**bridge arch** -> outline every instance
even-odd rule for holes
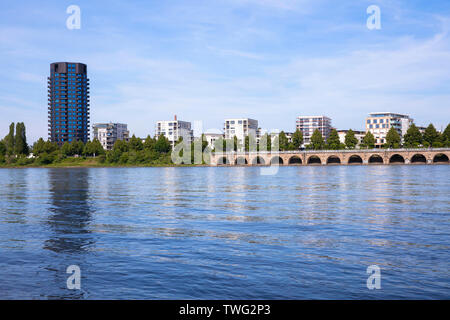
[[[279,156],[274,156],[270,161],[271,166],[273,164],[278,165],[282,165],[284,164],[283,159]]]
[[[449,158],[446,154],[440,153],[441,154],[436,154],[433,158],[433,163],[449,163]]]
[[[363,162],[362,158],[358,155],[351,155],[348,161],[348,164],[362,164]]]
[[[382,164],[384,163],[383,158],[379,155],[375,154],[371,156],[370,157],[368,161],[369,164]]]
[[[398,154],[395,154],[390,157],[389,162],[390,164],[394,164],[397,163],[397,164],[401,163],[405,163],[405,161],[404,157]]]
[[[413,163],[425,163],[427,162],[426,157],[422,154],[416,154],[412,156],[410,162]]]
[[[264,158],[260,156],[256,156],[258,157],[253,158],[252,163],[252,165],[264,165],[265,163]]]
[[[297,165],[301,165],[302,163],[302,161],[300,157],[296,156],[293,156],[289,158],[288,163],[289,164]]]
[[[237,158],[235,162],[236,165],[247,165],[248,163],[247,159],[244,157],[237,157]]]
[[[310,156],[307,161],[307,164],[321,164],[321,160],[318,156],[312,155],[314,156]]]
[[[337,156],[332,155],[327,158],[327,164],[341,164],[341,161],[339,157]]]
[[[224,156],[223,157],[219,157],[217,163],[217,165],[230,165],[230,162],[228,158]]]

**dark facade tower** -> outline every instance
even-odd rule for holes
[[[50,64],[50,76],[48,79],[48,87],[49,105],[48,109],[49,127],[49,140],[55,142],[59,145],[76,140],[80,140],[86,143],[89,138],[89,80],[87,77],[87,65],[80,63],[60,62]]]

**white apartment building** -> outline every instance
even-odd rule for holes
[[[374,136],[376,141],[375,146],[380,148],[386,141],[386,137],[387,133],[392,126],[396,130],[402,138],[402,140],[408,129],[414,120],[407,115],[399,114],[388,112],[377,112],[375,113],[370,113],[366,120],[366,132],[371,132]]]
[[[127,128],[127,124],[115,123],[97,123],[93,125],[93,138],[98,139],[105,150],[110,150],[113,148],[114,144],[117,140],[121,140],[128,141],[129,139],[129,132]]]
[[[309,144],[311,137],[316,129],[320,131],[324,139],[327,140],[329,136],[331,129],[332,129],[331,124],[331,120],[329,117],[323,116],[298,116],[296,122],[296,128],[302,132],[305,145]]]
[[[235,135],[242,145],[245,141],[245,137],[249,135],[249,133],[253,133],[256,137],[259,135],[258,122],[257,120],[246,118],[238,118],[236,119],[225,119],[224,128],[224,135],[225,139],[233,139]]]
[[[191,128],[191,122],[182,121],[177,119],[176,114],[173,121],[157,121],[155,128],[155,134],[158,138],[158,136],[163,135],[168,138],[173,148],[180,137],[183,137],[184,141],[190,144],[194,139],[193,135],[193,131]]]
[[[365,135],[365,131],[363,131],[351,130],[354,132],[355,136],[355,137],[358,141],[356,148],[358,148],[358,147],[362,141]],[[345,144],[345,137],[349,130],[337,130],[340,142],[344,144]]]

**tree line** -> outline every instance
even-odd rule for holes
[[[110,164],[133,165],[145,164],[154,165],[171,163],[170,155],[171,145],[169,141],[165,136],[153,137],[148,136],[144,142],[140,139],[134,136],[128,141],[117,140],[111,150],[105,151],[98,139],[84,143],[80,141],[65,142],[62,146],[50,141],[45,141],[42,137],[31,146],[27,144],[25,124],[21,122],[15,125],[11,123],[8,134],[0,142],[0,165],[10,165],[14,166],[33,165],[46,165],[62,163],[66,159],[71,158],[94,159],[99,163]]]
[[[8,134],[0,141],[0,165],[42,165],[57,164],[74,157],[91,158],[96,159],[98,163],[117,165],[161,165],[172,164],[171,153],[172,149],[170,141],[163,135],[152,137],[149,134],[145,140],[132,136],[129,141],[117,140],[111,150],[105,151],[97,139],[84,143],[80,141],[65,142],[61,147],[55,143],[41,138],[31,146],[27,145],[26,130],[23,121],[16,124],[11,123]],[[195,163],[193,158],[202,159],[202,163],[208,161],[197,154],[207,151],[217,152],[242,151],[270,151],[274,147],[281,151],[299,150],[303,143],[303,136],[301,131],[297,129],[293,134],[290,142],[283,131],[273,138],[267,133],[263,135],[257,144],[255,136],[247,135],[244,142],[239,141],[236,136],[232,139],[219,138],[210,149],[204,135],[191,142],[191,163]],[[442,133],[438,132],[431,123],[422,133],[413,123],[402,139],[396,130],[392,128],[387,132],[384,148],[407,148],[450,147],[450,123]],[[316,129],[311,137],[310,142],[305,148],[315,150],[330,150],[355,149],[359,142],[351,128],[346,134],[344,144],[340,141],[337,129],[332,129],[326,142],[320,131]],[[358,146],[363,149],[370,149],[375,147],[375,138],[372,133],[367,132]],[[201,148],[195,148],[195,144],[201,146]],[[177,143],[182,143],[181,136]],[[186,159],[183,163],[189,163]],[[33,156],[29,157],[31,152]]]

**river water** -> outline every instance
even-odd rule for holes
[[[5,299],[381,299],[450,299],[450,169],[448,165],[394,166],[354,166],[280,167],[276,174],[267,175],[257,167],[18,169],[0,169],[0,298]],[[67,289],[67,268],[71,265],[79,266],[81,273],[81,289]],[[372,265],[379,266],[381,288],[369,290],[367,286],[367,268]]]

